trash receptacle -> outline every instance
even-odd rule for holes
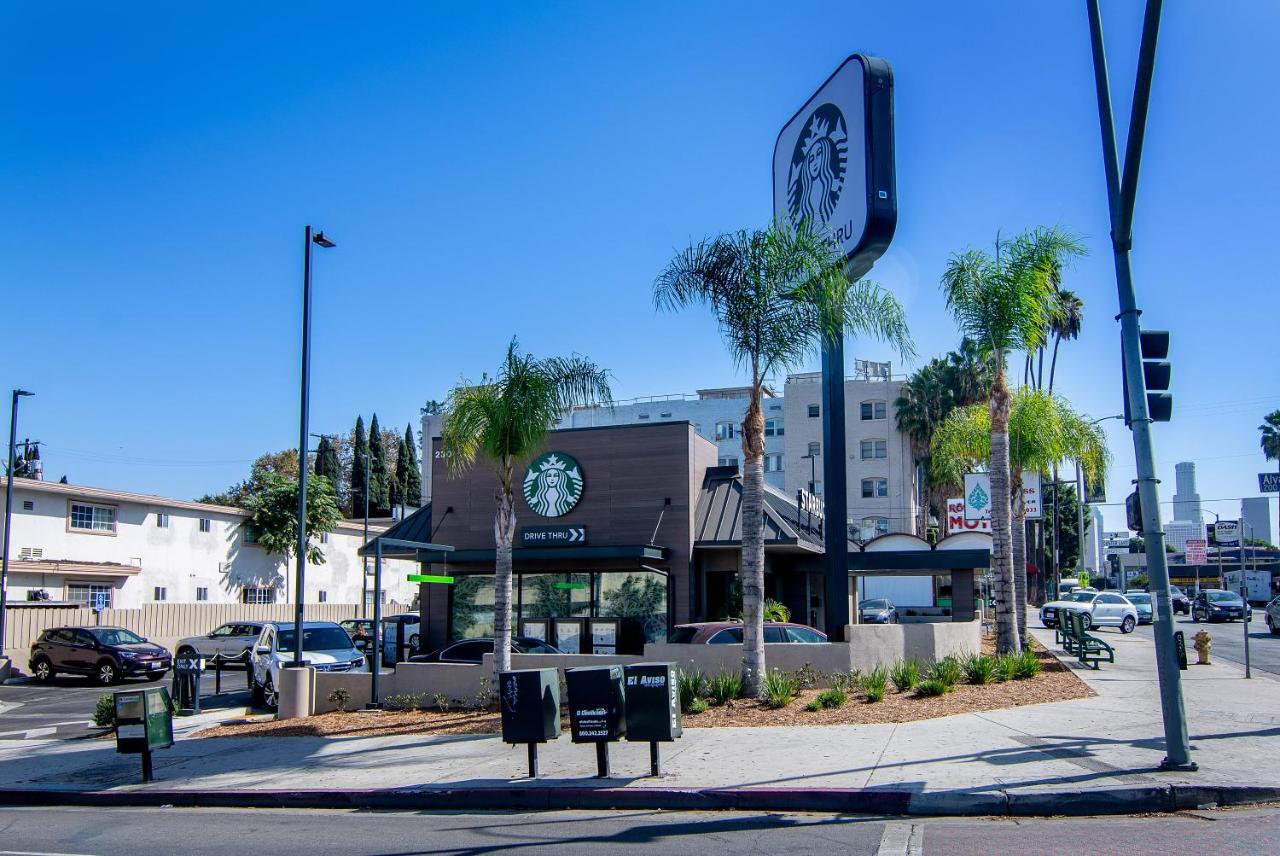
[[[170,748],[173,744],[172,711],[170,693],[163,687],[149,687],[144,689],[119,691],[114,693],[115,729],[118,753],[142,755],[142,773],[144,783],[152,780],[151,752],[156,749]]]

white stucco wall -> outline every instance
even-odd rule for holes
[[[294,565],[245,540],[242,510],[86,487],[15,481],[7,602],[26,601],[28,591],[44,589],[54,601],[66,600],[68,583],[112,584],[113,607],[132,608],[155,602],[155,587],[165,587],[165,602],[196,603],[197,588],[207,588],[209,603],[239,603],[243,586],[275,586],[277,603],[294,601]],[[362,561],[356,553],[362,542],[362,526],[343,522],[321,547],[327,561],[320,565],[307,563],[305,601],[318,603],[322,590],[328,603],[360,603],[362,587]],[[116,523],[113,534],[70,529],[69,517],[71,502],[115,507]],[[417,587],[405,578],[417,568],[411,562],[386,561],[383,576],[387,601],[411,602]],[[167,528],[156,525],[160,513],[170,515]],[[200,519],[210,520],[210,532],[200,532]],[[39,550],[39,562],[23,555]]]

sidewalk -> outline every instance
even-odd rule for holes
[[[1131,812],[1280,797],[1280,682],[1268,676],[1245,681],[1240,668],[1228,663],[1192,668],[1182,675],[1197,772],[1160,773],[1155,770],[1164,755],[1152,642],[1106,631],[1119,663],[1077,672],[1099,695],[1093,698],[893,725],[736,729],[687,729],[681,741],[663,747],[663,778],[648,778],[648,745],[622,743],[611,746],[613,779],[595,779],[594,747],[572,744],[566,735],[540,749],[541,780],[525,780],[526,748],[508,746],[492,735],[431,737],[183,739],[155,757],[155,784],[139,785],[139,758],[114,754],[114,741],[34,741],[0,749],[6,787],[0,802],[102,802],[186,804],[472,806],[781,807],[933,814],[1007,814]],[[1053,632],[1036,629],[1035,634],[1048,648]]]

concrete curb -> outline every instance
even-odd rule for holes
[[[531,785],[463,788],[432,787],[376,790],[163,789],[139,786],[113,790],[0,789],[0,806],[28,806],[275,808],[442,810],[516,809],[521,810],[593,809],[713,811],[805,811],[898,816],[1078,816],[1146,813],[1280,801],[1280,786],[1224,785],[1167,785],[1089,790],[1010,792],[1000,790],[921,792],[903,790],[820,788],[632,788],[548,786]]]

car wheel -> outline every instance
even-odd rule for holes
[[[1193,610],[1191,614],[1191,618],[1193,623],[1199,623],[1201,619],[1200,618],[1199,613]]]
[[[52,663],[45,657],[41,657],[36,659],[33,665],[33,676],[35,681],[42,683],[48,683],[52,681],[56,673],[52,666]]]
[[[276,710],[278,706],[278,693],[269,674],[265,679],[262,689],[263,704],[267,709]]]
[[[1267,621],[1267,625],[1271,635],[1280,635],[1280,627],[1278,627],[1274,624],[1269,615],[1268,614]]]
[[[94,673],[95,680],[99,685],[106,686],[111,686],[117,684],[120,677],[118,668],[114,662],[110,660],[103,660],[97,666]]]
[[[1126,616],[1123,620],[1120,626],[1121,632],[1125,634],[1131,633],[1134,630],[1136,623],[1135,619],[1131,616]]]
[[[1086,631],[1092,630],[1093,625],[1093,621],[1091,613],[1081,613],[1082,628]]]

